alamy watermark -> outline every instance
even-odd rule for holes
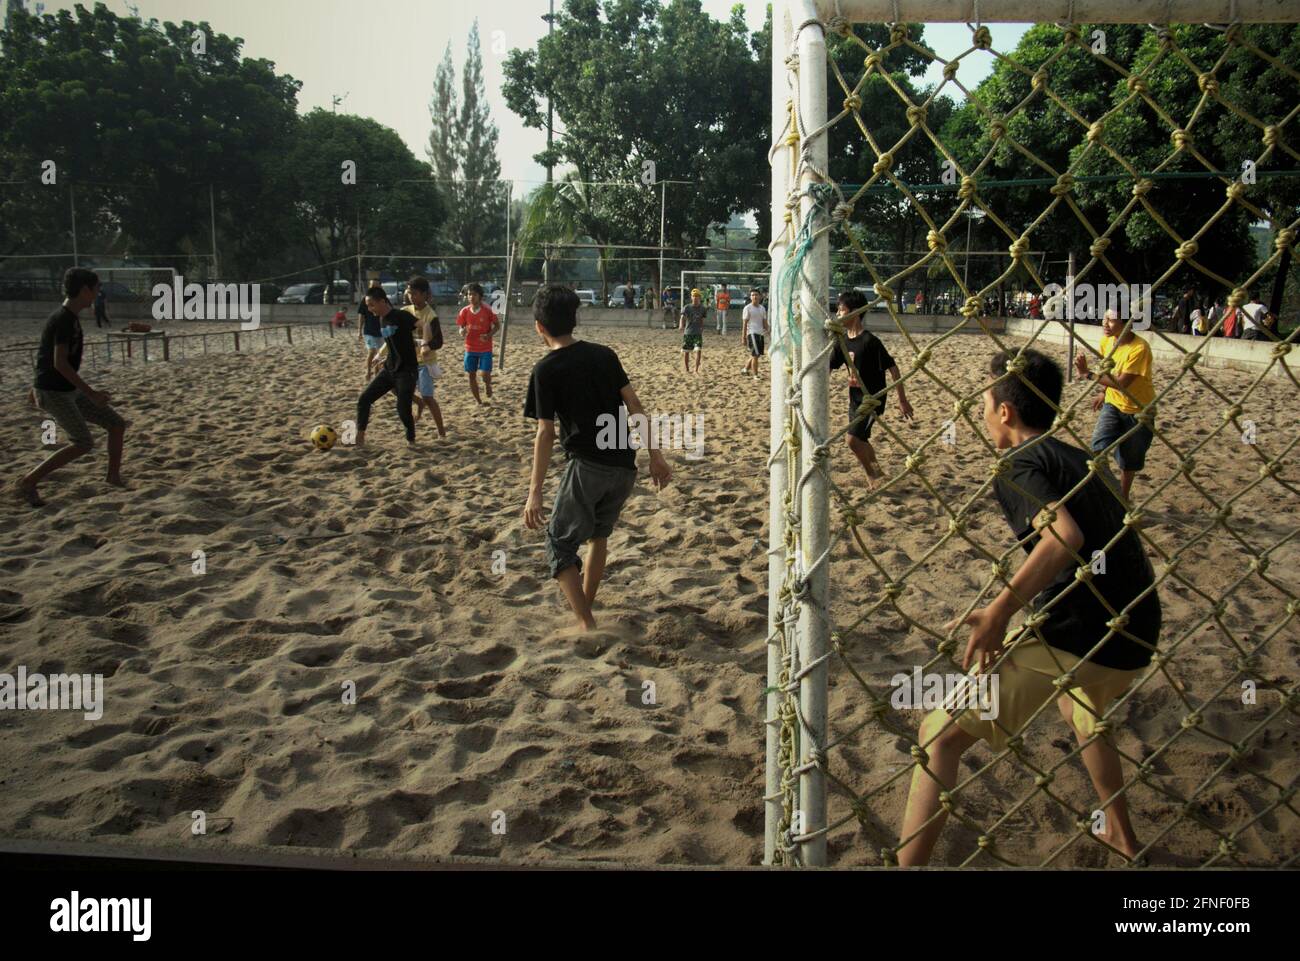
[[[82,711],[85,720],[96,721],[103,716],[103,674],[57,674],[29,673],[24,665],[19,665],[16,674],[0,673],[0,710],[63,710]]]
[[[701,460],[704,455],[704,414],[629,414],[626,407],[620,407],[617,417],[608,413],[598,416],[596,445],[599,450],[638,450],[647,447],[654,450],[687,450],[686,460]]]
[[[239,283],[226,284],[214,283],[201,284],[195,283],[186,284],[183,277],[177,273],[171,283],[158,283],[152,289],[152,295],[155,299],[152,310],[154,320],[240,320],[242,330],[252,330],[260,328],[260,285]]]
[[[1148,284],[1100,284],[1076,283],[1064,287],[1051,282],[1043,289],[1044,316],[1048,319],[1100,319],[1107,310],[1114,310],[1119,318],[1132,318],[1132,330],[1137,331],[1150,329],[1152,321],[1152,287]]]
[[[998,674],[948,674],[926,673],[916,666],[910,674],[900,673],[891,678],[890,684],[894,689],[889,703],[897,710],[910,709],[957,711],[976,710],[981,720],[993,720],[999,715],[998,696],[1000,680]]]

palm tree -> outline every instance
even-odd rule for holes
[[[608,271],[613,252],[611,248],[612,231],[599,209],[589,185],[583,182],[579,173],[569,173],[563,180],[541,186],[530,198],[518,241],[520,260],[536,256],[540,250],[548,266],[554,246],[566,245],[586,240],[597,245],[597,257],[601,280],[601,304],[608,300]]]

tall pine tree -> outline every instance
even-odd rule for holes
[[[445,50],[443,59],[436,72],[430,110],[432,128],[426,153],[432,168],[434,180],[439,181],[437,188],[447,212],[454,212],[459,206],[459,199],[454,180],[460,176],[459,159],[462,153],[458,99],[455,84],[456,80],[450,41]]]
[[[449,45],[435,76],[434,90],[430,105],[432,128],[427,152],[436,180],[456,182],[439,184],[449,207],[443,244],[448,254],[463,256],[485,255],[484,261],[453,260],[452,271],[458,280],[505,280],[504,266],[507,186],[498,182],[502,170],[498,157],[499,132],[492,120],[485,90],[479,30],[476,19],[469,35],[460,96],[456,93],[454,68]]]

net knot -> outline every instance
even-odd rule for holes
[[[905,471],[910,472],[915,471],[925,463],[925,457],[918,452],[910,455],[905,459]]]
[[[863,104],[860,94],[854,93],[844,100],[843,105],[845,110],[852,112],[860,110]]]
[[[924,123],[927,117],[928,109],[923,105],[908,107],[906,111],[906,117],[910,125],[914,126],[918,126]]]
[[[925,348],[918,354],[913,363],[913,369],[921,369],[925,367],[932,358],[932,353],[930,348]]]
[[[979,49],[988,49],[991,45],[992,41],[991,34],[988,28],[984,26],[980,26],[974,31],[972,41],[974,46]]]
[[[892,167],[894,160],[892,153],[886,152],[881,154],[878,159],[872,167],[873,173],[878,174],[884,173]]]
[[[1162,47],[1167,48],[1172,45],[1173,41],[1172,33],[1168,27],[1160,27],[1157,31],[1157,35],[1158,41]]]
[[[1233,46],[1238,45],[1242,42],[1240,35],[1240,23],[1232,23],[1227,29],[1224,34],[1224,40],[1227,45]]]
[[[942,807],[951,814],[955,806],[954,800],[950,792],[945,790],[940,793],[939,798]]]
[[[1032,75],[1031,82],[1032,90],[1039,91],[1047,85],[1048,78],[1048,74],[1045,68],[1040,68]]]
[[[1179,245],[1175,253],[1176,258],[1181,261],[1188,260],[1195,256],[1199,249],[1198,243],[1193,240],[1188,240]]]
[[[1095,144],[1101,141],[1104,129],[1103,125],[1100,121],[1096,121],[1089,125],[1086,137],[1089,142]]]
[[[1075,44],[1079,42],[1080,36],[1077,26],[1072,23],[1063,28],[1063,32],[1062,43],[1067,46]]]
[[[1053,680],[1053,686],[1061,690],[1065,690],[1073,686],[1076,678],[1073,672],[1067,672]]]
[[[1132,189],[1133,196],[1140,198],[1145,196],[1153,188],[1154,184],[1150,179],[1143,178],[1138,180],[1134,185]]]
[[[913,759],[924,765],[928,760],[928,753],[918,744],[913,744],[910,749],[910,754]]]
[[[873,51],[864,60],[864,66],[868,72],[881,66],[883,59],[879,52]]]
[[[1279,342],[1273,346],[1272,353],[1273,358],[1280,359],[1284,357],[1290,352],[1293,345],[1289,342]]]
[[[791,72],[797,72],[800,64],[799,55],[796,53],[792,53],[786,57],[785,62],[787,69]]]
[[[1090,563],[1085,563],[1076,568],[1074,576],[1075,581],[1082,583],[1086,583],[1092,579],[1093,575]]]
[[[932,229],[927,232],[927,246],[929,250],[941,253],[947,250],[948,243],[943,234]]]
[[[1007,374],[1021,374],[1026,368],[1027,361],[1023,355],[1017,355],[1008,359],[1005,363],[1005,370]]]
[[[993,577],[1000,581],[1005,581],[1009,568],[1009,562],[1005,559],[1000,559],[990,563],[991,572]]]
[[[1029,243],[1028,238],[1022,236],[1013,242],[1009,248],[1009,254],[1013,262],[1018,262],[1022,260],[1029,249]]]
[[[1240,181],[1233,181],[1226,187],[1226,194],[1229,199],[1233,201],[1239,201],[1245,193],[1245,184]]]
[[[1270,560],[1266,557],[1253,557],[1249,566],[1252,571],[1261,574],[1265,574],[1269,568]]]
[[[963,317],[970,318],[979,316],[982,310],[982,304],[979,297],[972,295],[966,299],[960,311]]]
[[[902,596],[904,590],[903,585],[892,581],[884,588],[884,593],[886,597],[892,600]]]
[[[1130,75],[1126,82],[1127,89],[1131,92],[1142,94],[1147,94],[1149,91],[1145,78],[1139,75]]]
[[[968,524],[964,518],[950,518],[948,528],[948,534],[956,534],[965,533]]]
[[[946,63],[943,69],[943,76],[946,81],[950,81],[954,79],[959,69],[960,65],[959,61],[954,60]]]
[[[1291,246],[1295,243],[1297,235],[1295,230],[1290,228],[1284,228],[1279,232],[1275,241],[1275,248],[1280,252]]]
[[[1191,145],[1192,141],[1192,137],[1186,129],[1178,128],[1171,132],[1170,139],[1176,149],[1180,151]]]
[[[969,200],[975,195],[976,189],[976,183],[973,177],[968,175],[964,175],[959,186],[958,195],[961,200]]]
[[[1058,176],[1056,183],[1050,189],[1050,193],[1055,196],[1063,196],[1071,192],[1074,186],[1074,177],[1069,173],[1065,173]]]
[[[841,510],[842,517],[846,525],[853,527],[861,526],[863,519],[861,514],[854,508],[847,506]]]
[[[1111,243],[1109,238],[1102,237],[1097,239],[1090,245],[1089,250],[1090,256],[1094,258],[1101,258],[1106,250],[1108,249]]]
[[[1125,614],[1120,614],[1106,622],[1109,628],[1116,631],[1121,631],[1126,627],[1129,622],[1129,617]]]
[[[1203,719],[1202,715],[1198,712],[1192,712],[1184,717],[1180,722],[1180,726],[1185,729],[1191,729],[1199,726]]]
[[[847,36],[850,30],[848,20],[842,16],[837,14],[830,17],[827,23],[827,29],[832,32]]]
[[[1218,79],[1211,73],[1207,72],[1198,74],[1197,80],[1198,88],[1204,93],[1215,95],[1218,90]]]
[[[989,133],[990,139],[996,142],[1005,136],[1007,128],[1005,122],[1000,119],[991,121],[989,128]]]
[[[1055,778],[1054,774],[1050,772],[1035,776],[1035,783],[1037,787],[1041,789],[1049,786],[1054,782]]]
[[[848,202],[843,202],[838,204],[833,209],[831,215],[834,222],[839,223],[849,220],[854,209],[852,204]]]
[[[1247,302],[1248,298],[1245,290],[1239,287],[1234,289],[1228,297],[1227,302],[1228,306],[1238,308],[1243,304]]]
[[[895,295],[894,291],[883,282],[873,284],[873,289],[878,298],[887,302],[893,302]]]
[[[1024,627],[1031,630],[1039,627],[1047,621],[1050,615],[1043,612],[1036,612],[1024,618]]]
[[[953,411],[955,416],[962,417],[970,410],[974,403],[973,399],[967,398],[963,398],[953,404]],[[928,355],[929,351],[928,348],[924,353]]]
[[[896,23],[891,26],[890,33],[890,43],[893,44],[901,43],[909,39],[909,31],[907,23]]]
[[[987,850],[993,848],[995,845],[995,839],[988,835],[981,835],[976,842],[981,850]]]
[[[1281,139],[1281,132],[1279,127],[1275,125],[1268,125],[1264,128],[1262,137],[1265,145],[1269,147],[1275,147]]]

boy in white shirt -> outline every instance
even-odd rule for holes
[[[766,307],[762,303],[762,296],[759,290],[750,290],[750,302],[742,310],[742,343],[749,349],[750,357],[744,370],[758,380],[759,359],[763,356],[768,326]]]

